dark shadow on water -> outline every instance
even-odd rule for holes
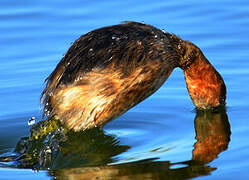
[[[230,126],[226,112],[224,108],[213,111],[196,111],[195,124],[196,142],[194,145],[192,159],[188,161],[173,163],[166,161],[160,161],[160,159],[149,159],[125,164],[107,165],[115,161],[114,157],[131,148],[125,145],[121,145],[118,139],[112,135],[107,134],[102,130],[97,128],[82,132],[63,132],[62,130],[49,133],[45,138],[31,141],[28,137],[19,141],[16,150],[17,154],[7,157],[0,157],[0,167],[2,162],[8,167],[40,169],[49,169],[48,172],[49,175],[58,179],[116,179],[120,178],[125,179],[142,179],[146,178],[153,179],[183,179],[209,175],[212,171],[216,170],[216,167],[211,167],[206,164],[218,157],[219,153],[227,149],[230,139]],[[7,163],[12,161],[12,165]]]
[[[51,132],[47,135],[43,137],[34,138],[32,135],[29,137],[24,137],[18,142],[16,147],[12,156],[5,157],[5,156],[0,157],[0,168],[1,166],[1,160],[6,166],[10,165],[9,167],[25,168],[29,168],[38,170],[47,169],[56,169],[72,167],[90,166],[100,166],[105,165],[114,161],[113,157],[129,149],[129,146],[124,145],[120,145],[118,139],[113,136],[105,134],[103,130],[96,128],[82,132],[74,132],[70,131],[66,132],[61,127],[56,130]]]
[[[113,166],[93,167],[61,169],[56,171],[49,171],[49,175],[53,176],[59,179],[183,179],[197,177],[207,175],[212,171],[216,169],[214,168],[197,163],[183,168],[171,169],[172,164],[167,161],[156,162],[152,160],[146,160],[133,163],[123,164]]]

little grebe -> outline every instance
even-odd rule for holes
[[[226,94],[226,89],[225,84],[221,76],[209,62],[205,57],[200,49],[192,43],[188,41],[184,41],[175,35],[168,33],[149,25],[135,22],[125,22],[127,23],[102,28],[92,31],[82,36],[74,42],[55,69],[46,80],[46,87],[43,92],[41,97],[44,107],[44,115],[50,117],[57,116],[60,121],[69,128],[76,131],[83,130],[97,126],[101,126],[105,123],[119,116],[152,94],[159,89],[172,72],[174,68],[180,67],[184,72],[187,88],[193,102],[198,109],[207,109],[219,106],[225,104]]]

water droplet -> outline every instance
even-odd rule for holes
[[[47,149],[44,151],[47,153],[52,153],[52,151],[48,146]]]
[[[93,48],[90,48],[89,51],[89,55],[94,56],[95,54]]]
[[[111,61],[113,57],[112,56],[107,60],[110,61]]]
[[[114,35],[113,37],[112,35],[112,40],[119,41],[120,39],[120,38]]]
[[[31,126],[34,124],[35,124],[36,119],[34,118],[36,117],[31,117],[28,122],[28,125]]]
[[[159,36],[156,35],[153,37],[157,38]]]

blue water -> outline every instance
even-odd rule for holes
[[[178,35],[185,40],[190,40],[201,48],[203,52],[224,78],[227,88],[227,114],[231,132],[230,141],[226,150],[218,154],[218,158],[214,159],[206,165],[216,169],[197,178],[218,179],[249,179],[248,171],[249,167],[249,143],[248,139],[249,131],[248,113],[249,103],[249,35],[249,1],[237,0],[203,1],[150,1],[146,0],[142,1],[68,1],[64,0],[44,1],[21,1],[15,0],[11,1],[1,0],[0,5],[0,153],[10,152],[15,146],[20,137],[29,135],[28,119],[33,116],[41,120],[41,114],[39,98],[44,85],[44,79],[50,74],[74,40],[83,34],[100,27],[116,24],[128,20],[144,22]],[[186,89],[183,74],[180,69],[175,69],[165,84],[153,95],[117,119],[107,124],[104,129],[107,134],[113,135],[120,141],[120,145],[128,145],[129,149],[111,158],[115,160],[98,171],[96,166],[84,170],[84,174],[78,169],[73,170],[43,171],[37,172],[27,169],[0,168],[0,179],[49,179],[53,177],[66,177],[70,175],[79,179],[85,177],[92,172],[102,175],[109,172],[110,177],[118,177],[113,169],[119,170],[120,164],[131,164],[141,160],[152,159],[148,166],[156,167],[161,172],[168,162],[173,163],[188,161],[192,159],[192,151],[196,142],[194,121],[196,113]],[[184,166],[175,164],[170,167],[177,177]],[[141,177],[151,177],[147,170],[139,170]],[[135,172],[123,177],[130,179],[135,179],[139,177]],[[159,161],[165,163],[158,165]]]

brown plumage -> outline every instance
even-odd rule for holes
[[[118,25],[106,27],[92,31],[82,36],[74,42],[66,54],[51,74],[46,80],[47,84],[42,94],[42,98],[44,106],[44,115],[51,116],[55,115],[69,128],[77,131],[102,125],[120,115],[152,94],[161,86],[171,73],[175,67],[179,67],[184,70],[188,89],[192,99],[196,106],[202,108],[208,108],[218,106],[225,103],[225,86],[223,80],[219,74],[206,59],[199,49],[191,43],[183,40],[172,34],[164,32],[152,26],[134,22],[128,22]]]
[[[185,79],[187,86],[188,91],[195,106],[200,109],[210,109],[210,108],[225,104],[226,96],[226,89],[225,84],[221,76],[204,56],[200,49],[193,44],[189,42],[185,41],[185,45],[191,52],[187,59],[191,59],[186,61],[184,57],[182,62],[186,62],[180,67],[184,70]]]

